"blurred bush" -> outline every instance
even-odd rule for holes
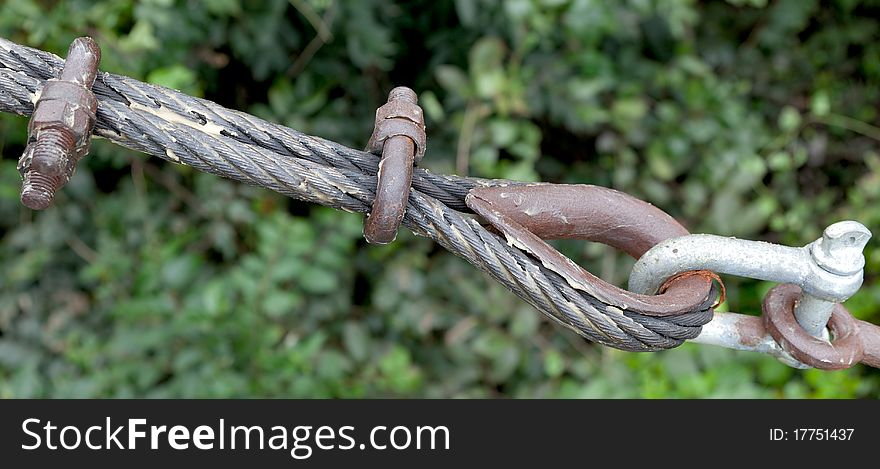
[[[418,89],[428,120],[430,150],[424,164],[437,172],[611,186],[651,201],[698,231],[802,245],[818,237],[825,225],[844,218],[858,219],[880,234],[880,1],[738,0],[699,3],[688,0],[480,0],[436,1],[232,0],[15,1],[0,5],[0,36],[63,55],[72,38],[86,33],[103,47],[102,69],[183,90],[319,136],[361,148],[370,134],[374,112],[394,84]],[[367,247],[361,239],[361,217],[310,206],[99,142],[51,210],[34,214],[18,204],[19,178],[15,168],[26,134],[25,118],[3,115],[0,128],[0,397],[365,397],[382,396],[489,397],[878,397],[880,373],[861,367],[834,373],[792,370],[767,357],[691,345],[658,354],[631,354],[591,345],[541,319],[534,310],[460,260],[424,240],[404,233],[390,247]],[[632,261],[596,244],[561,242],[559,248],[593,272],[622,285]],[[880,243],[869,243],[866,286],[846,305],[859,318],[880,322]],[[730,278],[728,308],[755,313],[769,284]]]

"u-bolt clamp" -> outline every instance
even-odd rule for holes
[[[367,150],[381,155],[378,169],[376,194],[369,213],[364,222],[364,237],[370,244],[388,244],[394,240],[405,211],[412,181],[413,165],[419,163],[424,155],[426,147],[426,138],[424,117],[415,92],[407,87],[396,87],[389,92],[388,102],[377,110],[374,130],[367,145]]]
[[[865,261],[862,251],[872,234],[866,227],[856,221],[843,221],[827,227],[822,237],[803,247],[791,247],[762,242],[702,234],[684,236],[661,242],[643,255],[633,267],[629,281],[629,290],[642,293],[655,293],[666,280],[687,271],[705,269],[720,273],[788,284],[776,287],[764,298],[764,319],[732,313],[718,313],[694,342],[769,353],[790,365],[802,368],[809,366],[826,369],[844,368],[860,361],[880,367],[876,346],[877,327],[854,319],[840,304],[856,293],[862,284]]]
[[[24,205],[34,210],[42,210],[50,205],[57,191],[69,181],[79,160],[88,153],[91,134],[96,121],[97,101],[91,89],[96,78],[101,54],[98,46],[91,38],[83,37],[75,39],[70,46],[65,64],[59,78],[47,80],[41,91],[28,127],[28,143],[18,163],[18,168],[23,180],[21,200]]]

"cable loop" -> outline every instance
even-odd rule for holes
[[[98,103],[94,133],[122,146],[229,179],[260,186],[294,198],[350,212],[368,213],[375,200],[378,186],[379,158],[374,154],[353,149],[239,112],[169,89],[100,71],[93,87]],[[701,326],[713,318],[708,284],[693,292],[684,291],[676,304],[667,307],[662,314],[630,295],[601,288],[583,288],[562,274],[558,265],[546,264],[526,250],[487,229],[471,216],[465,197],[475,188],[525,186],[522,182],[440,175],[415,167],[402,224],[418,235],[429,237],[454,254],[468,261],[556,322],[594,342],[628,351],[655,351],[674,347],[700,334]],[[39,88],[61,71],[63,61],[55,55],[0,39],[0,111],[31,115]],[[545,185],[551,192],[568,190],[565,185]],[[416,154],[425,147],[415,140]]]

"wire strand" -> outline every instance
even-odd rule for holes
[[[377,182],[378,156],[316,137],[198,98],[123,76],[100,72],[93,88],[99,102],[95,134],[127,148],[233,180],[269,189],[293,198],[351,212],[367,213],[372,202]],[[564,279],[470,218],[464,198],[474,187],[523,183],[435,174],[416,167],[403,224],[417,235],[428,237],[479,269],[561,325],[594,342],[629,351],[653,351],[672,348],[697,335],[712,316],[712,298],[693,312],[664,318],[646,316],[638,311],[615,309],[584,292],[571,287]],[[29,117],[45,81],[59,74],[64,60],[54,55],[0,38],[0,110]]]

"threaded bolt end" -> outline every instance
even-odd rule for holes
[[[54,178],[51,178],[33,171],[29,171],[24,175],[23,182],[23,186],[21,194],[21,201],[24,205],[33,210],[44,210],[50,206],[56,191]]]
[[[63,174],[66,170],[75,152],[76,141],[72,132],[67,129],[50,128],[40,131],[37,135],[37,140],[34,142],[33,159],[30,167],[40,172],[54,176]]]
[[[416,94],[411,88],[400,86],[396,87],[389,92],[388,101],[404,101],[412,103],[417,104],[418,99]]]
[[[50,205],[57,191],[66,183],[70,176],[70,170],[73,166],[75,140],[72,133],[63,129],[50,128],[40,131],[36,141],[32,143],[32,158],[29,166],[23,174],[23,183],[21,195],[21,202],[26,206],[34,210],[43,210]],[[26,149],[26,153],[31,149]]]

